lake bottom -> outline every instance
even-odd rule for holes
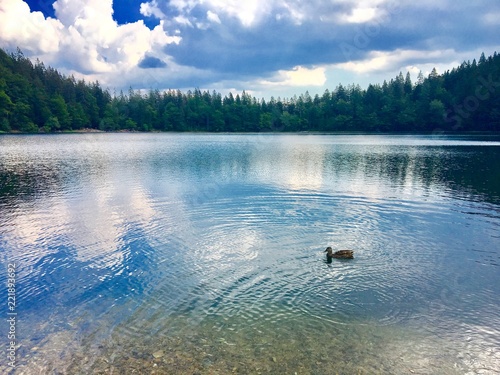
[[[298,374],[427,374],[435,372],[441,374],[466,374],[470,369],[467,363],[466,342],[461,350],[457,344],[425,330],[399,325],[384,326],[375,321],[357,319],[335,321],[335,317],[312,319],[301,314],[290,315],[289,311],[276,308],[274,316],[263,319],[249,319],[244,313],[231,316],[211,315],[200,320],[189,314],[166,316],[160,323],[156,319],[139,323],[135,318],[146,313],[140,309],[117,326],[107,326],[92,327],[84,336],[71,329],[54,331],[46,336],[23,356],[24,363],[18,367],[16,374],[66,373],[72,374]],[[492,373],[487,369],[476,369],[477,373]],[[68,322],[69,327],[79,322]]]

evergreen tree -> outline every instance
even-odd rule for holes
[[[420,71],[414,86],[409,72],[400,74],[380,85],[369,85],[365,91],[357,85],[338,85],[333,91],[327,90],[321,95],[310,96],[309,92],[289,98],[274,98],[258,100],[245,91],[238,94],[230,93],[224,97],[219,93],[195,89],[184,94],[179,90],[150,90],[146,95],[131,87],[127,93],[111,94],[96,82],[90,83],[63,75],[39,61],[33,63],[18,50],[10,55],[0,49],[0,131],[46,132],[63,131],[88,127],[109,131],[123,130],[198,131],[347,131],[432,131],[438,128],[448,130],[477,130],[500,131],[500,96],[497,84],[500,80],[500,57],[496,52],[487,58],[483,52],[478,60],[465,61],[459,66],[440,75],[435,68],[426,78]]]

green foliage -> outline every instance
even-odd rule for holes
[[[35,132],[41,128],[45,131],[58,131],[90,127],[97,128],[104,114],[104,109],[111,98],[108,92],[101,89],[98,83],[88,85],[83,81],[76,81],[74,77],[65,77],[52,68],[46,68],[43,63],[38,61],[34,64],[19,51],[9,55],[0,48],[0,126],[3,131],[12,131]],[[56,118],[59,126],[54,125]]]
[[[7,118],[0,118],[0,132],[11,132],[12,130],[12,129],[9,122]]]
[[[66,103],[61,95],[56,95],[50,102],[50,106],[51,112],[58,120],[61,126],[61,130],[66,130],[70,129],[71,123],[71,119]]]
[[[430,102],[429,107],[429,123],[433,125],[439,126],[442,122],[445,111],[445,107],[443,103],[439,99],[435,99]]]
[[[260,116],[259,125],[259,131],[268,130],[272,128],[272,115],[269,113],[262,113]]]
[[[0,131],[38,132],[40,127],[45,133],[90,127],[107,131],[200,131],[223,132],[290,131],[340,131],[397,132],[447,130],[477,130],[500,131],[500,58],[496,53],[488,58],[482,53],[478,61],[465,62],[459,67],[439,75],[435,68],[426,78],[421,71],[414,84],[409,73],[400,72],[395,78],[380,85],[369,85],[365,91],[357,85],[339,85],[333,90],[325,90],[324,94],[312,97],[308,92],[288,99],[274,98],[259,101],[244,91],[236,95],[230,93],[222,98],[221,93],[197,90],[182,93],[178,90],[165,91],[151,90],[145,94],[130,88],[127,94],[112,95],[97,82],[90,83],[61,75],[56,69],[46,67],[39,61],[33,62],[24,56],[20,50],[10,55],[0,49]]]
[[[9,118],[11,125],[13,129],[17,129],[24,132],[29,132],[30,129],[35,129],[30,125],[32,124],[31,117],[31,107],[26,103],[22,102],[18,102],[13,105],[13,110]]]
[[[57,117],[53,116],[48,119],[43,128],[45,132],[52,132],[60,130],[61,126]]]
[[[9,96],[2,90],[0,90],[0,119],[4,119],[3,118],[7,119],[11,112],[13,108],[13,104]]]
[[[125,128],[129,130],[134,131],[137,129],[137,123],[133,120],[129,118],[125,121]]]

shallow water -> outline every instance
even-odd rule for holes
[[[500,141],[495,137],[295,135],[111,134],[0,136],[0,227],[1,285],[6,285],[6,264],[16,263],[17,355],[15,374],[62,373],[214,373],[326,374],[339,373],[494,374],[500,372]],[[324,248],[355,250],[355,259],[324,263]],[[0,326],[0,342],[7,343],[8,323]],[[0,370],[10,372],[4,344]],[[7,287],[0,314],[7,319]]]

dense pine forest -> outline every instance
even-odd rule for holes
[[[112,94],[97,82],[87,82],[66,76],[38,61],[34,63],[19,50],[11,55],[0,49],[0,132],[53,132],[77,130],[85,128],[107,131],[198,131],[221,132],[298,131],[426,132],[438,130],[449,131],[500,131],[500,57],[497,53],[487,58],[482,54],[478,61],[464,62],[458,67],[439,76],[435,69],[425,78],[421,72],[413,83],[409,74],[402,74],[381,85],[371,85],[365,90],[356,85],[339,85],[332,91],[327,90],[321,95],[310,96],[308,92],[292,98],[257,99],[244,92],[235,96],[231,94],[223,97],[220,93],[196,90],[184,93],[178,90],[141,92],[131,89],[126,93]]]

